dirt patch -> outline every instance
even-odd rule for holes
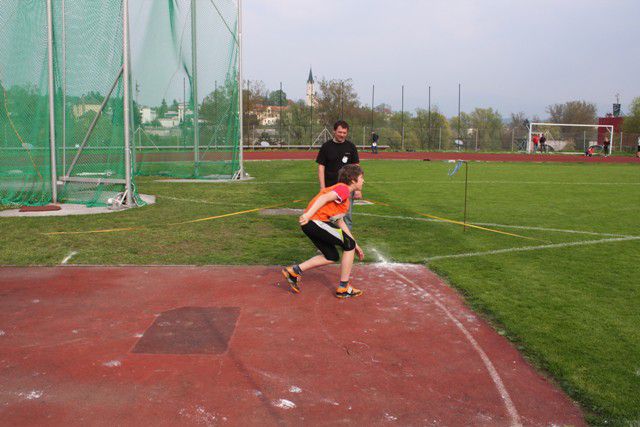
[[[295,216],[299,216],[300,215],[304,212],[303,209],[283,208],[281,209],[264,209],[259,211],[260,214],[269,216],[269,215],[273,216],[278,215]]]

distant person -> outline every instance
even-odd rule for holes
[[[589,146],[585,153],[586,156],[591,157],[593,156],[595,150],[594,146]]]
[[[371,151],[373,154],[377,154],[378,152],[378,143],[379,137],[377,133],[376,132],[372,132],[371,135]]]
[[[540,142],[540,148],[541,152],[547,152],[546,138],[544,133],[542,133],[540,137],[539,144]]]
[[[321,147],[316,159],[316,163],[318,163],[318,177],[321,190],[334,185],[338,183],[338,175],[341,168],[348,164],[359,164],[359,158],[356,146],[351,141],[347,140],[349,130],[349,126],[346,121],[340,120],[334,124],[334,134],[333,138],[325,142]],[[350,199],[349,210],[345,218],[346,225],[351,229],[352,225],[352,207],[354,198],[358,199],[361,198],[361,192],[357,190],[350,195]]]
[[[361,190],[364,183],[363,171],[359,165],[349,164],[340,169],[337,184],[322,189],[309,203],[303,214],[299,218],[299,223],[304,233],[313,243],[321,253],[299,264],[284,268],[282,272],[293,292],[300,293],[301,276],[305,271],[337,262],[341,259],[337,247],[343,248],[339,283],[334,295],[339,298],[357,297],[362,294],[361,290],[354,288],[350,285],[350,276],[355,255],[362,261],[364,257],[364,253],[355,240],[344,220],[350,205],[349,194]]]
[[[640,137],[639,135],[637,142],[637,152],[636,156],[640,158]]]
[[[539,148],[539,143],[540,139],[539,135],[535,134],[534,134],[532,138],[533,144],[533,151],[534,153],[538,152]]]
[[[610,141],[608,136],[607,135],[604,139],[603,146],[603,155],[608,158],[610,146]]]

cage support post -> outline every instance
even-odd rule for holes
[[[52,0],[47,0],[47,26],[48,60],[48,79],[49,101],[49,135],[50,149],[51,191],[52,203],[57,203],[57,180],[55,126],[54,78],[53,61],[53,28],[52,5]]]

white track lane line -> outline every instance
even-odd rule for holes
[[[493,181],[489,180],[483,181],[473,181],[469,180],[467,184],[493,184],[516,185],[559,185],[600,186],[640,186],[640,183],[630,182],[617,182],[613,183],[601,182],[563,182],[541,181]],[[384,181],[367,181],[370,185],[383,184],[464,184],[464,181],[456,180],[386,180]],[[317,184],[317,181],[263,181],[253,180],[240,183],[246,185],[279,184]]]
[[[78,252],[76,251],[72,251],[61,261],[61,265],[65,265],[73,256],[77,255]]]
[[[461,322],[448,310],[446,306],[430,293],[407,277],[393,268],[393,264],[388,264],[386,260],[380,256],[376,249],[372,250],[378,255],[383,267],[387,266],[389,271],[395,274],[413,288],[434,302],[439,309],[443,311],[446,315],[462,333],[475,351],[481,359],[499,393],[511,420],[511,426],[522,426],[519,414],[497,370],[487,355],[479,344]]]
[[[581,234],[599,236],[622,237],[635,237],[637,236],[632,236],[620,234],[604,233],[588,231],[563,229],[549,228],[533,226],[525,226],[502,224],[491,223],[469,222],[469,224],[482,226],[493,227],[511,228],[520,229],[531,230],[546,231],[566,233]],[[399,216],[364,213],[357,212],[353,215],[363,216],[367,216],[384,218],[395,219],[411,220],[427,222],[435,222],[446,223],[448,222],[435,219],[416,217]]]
[[[530,246],[510,248],[487,251],[463,253],[459,254],[443,255],[424,258],[426,263],[436,260],[460,258],[498,254],[516,252],[520,252],[544,249],[577,246],[627,241],[640,240],[640,237],[632,236],[628,236],[626,237],[614,238],[582,241],[554,244],[534,246]]]

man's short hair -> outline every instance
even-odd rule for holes
[[[334,123],[334,128],[333,126],[334,131],[337,130],[338,127],[341,127],[348,130],[349,129],[349,125],[346,121],[342,120],[339,120]]]
[[[357,181],[359,176],[364,174],[363,170],[359,165],[355,164],[348,164],[344,166],[339,170],[338,181],[339,183],[343,183],[348,185],[352,183]]]

